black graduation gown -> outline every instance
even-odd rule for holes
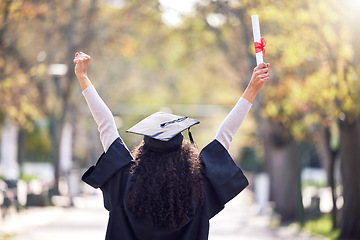
[[[106,153],[102,154],[95,166],[91,166],[83,175],[82,180],[93,187],[102,189],[105,207],[109,212],[109,217],[106,235],[106,240],[204,240],[208,239],[209,225],[209,220],[224,208],[225,204],[239,193],[249,184],[241,169],[234,162],[226,149],[216,139],[210,143],[201,151],[200,156],[203,163],[203,168],[205,191],[205,201],[203,207],[195,207],[190,216],[190,220],[179,228],[174,230],[160,228],[153,224],[150,219],[143,217],[139,217],[131,213],[127,208],[125,201],[131,178],[131,174],[129,174],[129,168],[133,162],[133,158],[121,139],[117,138],[112,144]]]

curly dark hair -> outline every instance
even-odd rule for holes
[[[201,168],[201,162],[199,158],[199,153],[196,147],[188,141],[184,140],[181,147],[175,151],[167,153],[163,153],[155,152],[149,149],[142,143],[132,151],[135,161],[130,170],[132,177],[132,184],[129,191],[128,203],[128,207],[133,213],[150,218],[157,226],[171,229],[175,229],[189,220],[189,213],[195,208],[194,203],[202,206],[204,202],[204,189]]]

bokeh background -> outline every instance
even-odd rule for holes
[[[271,78],[257,98],[241,129],[235,137],[230,150],[231,154],[250,180],[249,190],[253,191],[253,200],[261,214],[270,210],[277,216],[278,224],[298,223],[302,230],[312,223],[310,230],[334,239],[360,239],[360,59],[359,28],[360,1],[356,0],[181,0],[0,0],[0,199],[2,218],[6,218],[12,208],[20,212],[35,206],[73,205],[73,198],[92,193],[80,181],[82,172],[95,162],[102,152],[96,125],[91,116],[74,73],[73,57],[76,51],[83,51],[92,56],[88,71],[89,77],[113,113],[121,136],[130,148],[138,144],[142,137],[124,133],[128,128],[149,114],[160,110],[199,119],[201,124],[191,129],[200,149],[213,139],[222,120],[241,96],[249,81],[256,64],[250,15],[259,14],[262,35],[267,41],[265,62],[270,62]]]

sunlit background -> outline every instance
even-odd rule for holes
[[[101,239],[105,233],[107,213],[102,207],[101,197],[98,190],[94,190],[81,183],[81,175],[90,166],[96,162],[102,151],[96,125],[89,112],[74,73],[73,57],[76,51],[87,52],[92,58],[88,71],[89,76],[99,93],[112,111],[120,134],[130,149],[141,141],[141,137],[125,133],[128,128],[149,114],[160,110],[199,119],[201,124],[191,129],[200,150],[213,139],[221,122],[241,96],[249,81],[256,64],[250,15],[259,14],[261,33],[267,40],[265,61],[270,63],[270,80],[255,101],[249,114],[233,141],[230,153],[249,179],[251,185],[221,213],[212,220],[209,239],[360,239],[360,59],[359,28],[360,0],[299,0],[295,1],[275,0],[77,0],[1,0],[0,5],[0,202],[1,207],[0,239],[31,239],[44,240],[67,231],[89,231],[90,238]]]

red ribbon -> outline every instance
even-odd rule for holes
[[[257,42],[254,42],[255,47],[255,51],[256,53],[261,52],[263,53],[263,57],[265,58],[265,46],[267,42],[265,38],[261,38],[261,43]]]

